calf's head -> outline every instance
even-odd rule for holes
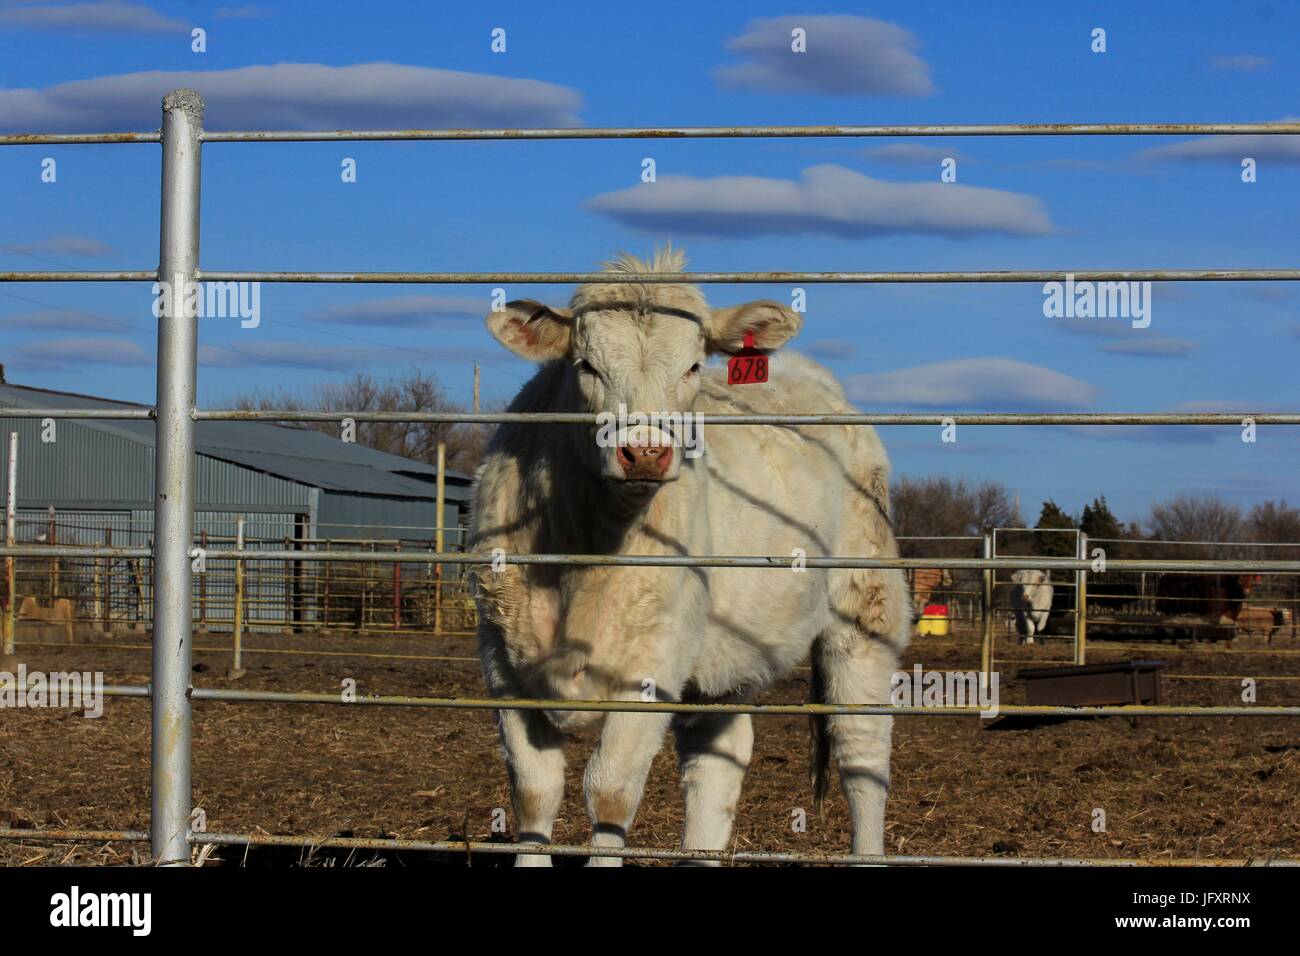
[[[565,410],[604,414],[605,423],[569,429],[577,444],[576,452],[591,470],[626,490],[648,492],[680,475],[686,436],[683,416],[691,412],[700,388],[700,371],[707,355],[735,353],[743,347],[746,334],[753,333],[755,348],[776,349],[799,331],[801,316],[773,301],[760,301],[713,310],[697,288],[686,284],[621,282],[612,276],[610,282],[581,285],[567,308],[550,307],[531,300],[516,300],[487,316],[487,326],[494,337],[516,355],[532,361],[559,363],[559,405]],[[668,250],[649,263],[623,256],[605,267],[610,273],[677,272],[684,264],[680,253]]]

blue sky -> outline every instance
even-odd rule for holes
[[[257,3],[0,3],[0,132],[156,129],[161,91],[190,84],[206,95],[210,128],[319,127],[1273,121],[1300,116],[1300,5],[1287,3],[879,3],[811,9],[776,3],[539,4]],[[668,238],[685,246],[696,270],[909,270],[1055,268],[1295,268],[1300,247],[1300,137],[1205,142],[1183,137],[1003,137],[942,140],[773,140],[207,145],[204,149],[202,264],[209,269],[560,271],[592,269],[618,249],[644,253]],[[807,325],[796,342],[839,373],[860,409],[887,411],[1063,411],[1294,410],[1300,342],[1300,290],[1289,284],[1157,284],[1149,328],[1136,333],[1123,320],[1057,321],[1044,317],[1041,285],[808,286]],[[253,388],[301,388],[366,370],[382,376],[416,366],[434,370],[455,397],[468,401],[473,362],[482,362],[485,396],[505,400],[530,373],[485,333],[488,287],[264,286],[260,327],[203,319],[199,399],[210,406]],[[1020,493],[1028,518],[1048,496],[1073,511],[1103,493],[1123,519],[1141,520],[1152,501],[1183,492],[1220,494],[1241,504],[1296,495],[1300,437],[1294,428],[1261,428],[1256,444],[1241,443],[1238,429],[1108,429],[960,428],[957,444],[940,444],[937,428],[883,428],[897,473],[999,479]],[[153,146],[67,146],[0,149],[0,269],[153,268],[157,259],[159,149]],[[7,285],[0,289],[0,358],[14,382],[151,402],[154,329],[148,285]],[[789,287],[713,286],[714,304],[791,296]],[[509,287],[508,294],[561,302],[569,289]],[[791,24],[807,30],[807,53],[788,51]],[[957,183],[939,183],[942,158],[957,159]],[[1257,182],[1241,182],[1241,157],[1257,160]],[[43,158],[57,160],[57,183],[40,182]],[[190,51],[194,26],[207,30],[207,52]],[[343,158],[357,160],[357,182],[340,181]],[[640,183],[643,159],[654,158],[658,182]],[[1106,53],[1091,52],[1093,28],[1106,29]],[[491,52],[492,29],[506,30],[506,52]]]

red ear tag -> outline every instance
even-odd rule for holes
[[[728,360],[728,384],[734,385],[764,383],[768,381],[768,357],[755,348],[753,331],[747,331],[744,335],[744,347]]]

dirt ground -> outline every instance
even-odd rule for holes
[[[1300,857],[1300,724],[1280,718],[1171,718],[1074,720],[1026,729],[1003,729],[971,717],[903,717],[895,723],[893,781],[887,813],[887,852],[913,854],[1120,857]],[[486,711],[195,702],[193,794],[212,831],[453,839],[490,839],[493,809],[510,805],[492,718]],[[147,701],[113,698],[99,720],[56,709],[0,711],[0,826],[148,829],[149,708]],[[482,685],[470,638],[255,635],[249,638],[245,677],[229,681],[228,635],[199,637],[194,679],[197,686],[338,692],[344,678],[356,679],[360,693],[480,696]],[[806,719],[756,716],[756,750],[738,812],[736,849],[847,852],[849,837],[845,803],[836,793],[822,821],[809,812],[806,832],[794,832],[794,810],[809,807]],[[1258,677],[1260,704],[1300,704],[1300,647],[1287,643],[1151,647],[1093,641],[1089,662],[1152,657],[1166,660],[1165,700],[1177,704],[1240,704],[1241,677]],[[106,683],[147,683],[150,657],[143,635],[120,635],[110,644],[19,646],[19,656],[32,670],[103,670]],[[653,766],[647,795],[628,840],[640,846],[675,847],[682,814],[672,747],[666,744]],[[0,864],[131,863],[142,850],[122,845],[0,845]],[[917,638],[904,661],[942,670],[977,668],[978,646],[973,640]],[[1003,703],[1024,702],[1016,669],[1070,656],[1067,644],[1022,649],[1005,642],[1000,649]],[[567,798],[555,831],[556,842],[585,842],[588,826],[580,798],[586,743],[571,752]],[[232,848],[218,851],[210,862],[294,864],[302,851],[262,851],[256,857]],[[805,702],[808,672],[801,669],[763,696],[762,701]],[[1095,808],[1105,811],[1106,832],[1092,830]],[[474,865],[499,865],[505,858],[479,856]]]

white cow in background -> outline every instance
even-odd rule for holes
[[[739,352],[748,334],[764,353],[779,348],[799,330],[801,316],[770,300],[714,309],[691,284],[619,282],[616,274],[680,272],[682,253],[666,249],[648,263],[625,256],[608,265],[613,281],[580,286],[566,309],[518,300],[487,316],[489,331],[508,349],[543,366],[511,404],[510,412],[677,414],[678,423],[621,427],[603,440],[597,424],[502,424],[492,441],[476,484],[471,551],[624,555],[791,555],[790,565],[770,569],[512,564],[477,568],[480,655],[489,692],[498,697],[707,702],[746,702],[812,655],[812,698],[826,703],[884,703],[911,625],[908,595],[901,570],[799,568],[799,555],[898,556],[888,514],[889,462],[873,429],[861,426],[707,425],[702,458],[683,454],[681,413],[778,414],[851,411],[832,373],[799,355],[779,353],[766,383],[729,387],[725,369],[704,366],[705,357]],[[585,769],[585,799],[596,847],[621,848],[639,806],[650,765],[670,727],[675,734],[685,801],[683,849],[727,849],[753,739],[749,715],[502,710],[498,714],[520,842],[548,843],[564,796],[566,740],[572,733],[598,731],[600,740]],[[813,722],[814,796],[824,793],[829,756],[836,758],[851,817],[854,853],[882,854],[891,733],[890,716],[831,716]],[[549,855],[518,856],[519,865],[550,865]],[[616,865],[619,858],[605,856],[590,863]]]
[[[1014,585],[1011,592],[1011,603],[1015,613],[1016,627],[1022,644],[1034,644],[1034,637],[1043,633],[1048,622],[1054,591],[1049,572],[1036,570],[1019,570],[1010,575]]]

